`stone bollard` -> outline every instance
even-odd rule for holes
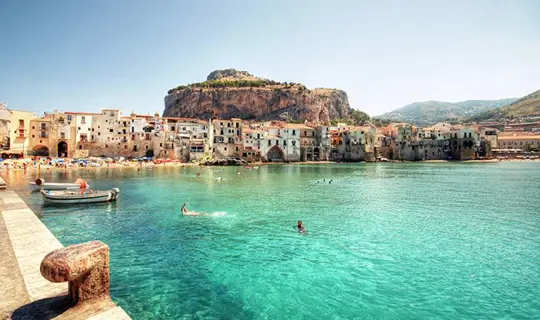
[[[63,282],[68,281],[69,297],[73,304],[77,304],[91,300],[96,300],[102,298],[109,298],[109,286],[110,282],[109,271],[109,247],[104,243],[100,241],[91,241],[84,243],[70,246],[53,251],[44,257],[41,263],[40,271],[43,277],[52,282]]]

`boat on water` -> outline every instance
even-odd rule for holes
[[[49,203],[62,204],[72,204],[89,203],[108,202],[115,201],[118,199],[120,192],[119,188],[114,188],[107,191],[98,191],[89,189],[83,192],[71,190],[46,190],[42,189],[41,192],[45,202]]]
[[[37,178],[35,182],[29,182],[29,186],[31,191],[38,191],[42,189],[49,190],[67,190],[80,189],[81,187],[81,183],[77,182],[73,183],[55,183],[45,182],[45,180],[41,178]],[[86,187],[89,187],[88,183]]]

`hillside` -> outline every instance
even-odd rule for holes
[[[477,122],[491,120],[500,121],[498,120],[524,119],[535,116],[540,116],[540,89],[506,106],[492,110],[477,114],[467,119],[468,121]]]
[[[456,103],[435,101],[417,102],[407,105],[403,107],[376,117],[380,119],[386,119],[397,122],[407,122],[422,126],[434,124],[438,122],[472,116],[472,115],[506,105],[515,101],[515,98],[492,100],[469,100]]]
[[[344,91],[335,89],[309,89],[301,84],[289,82],[278,82],[254,76],[245,71],[238,71],[234,69],[216,70],[209,74],[206,81],[179,86],[170,90],[165,98],[165,109],[162,116],[169,117],[191,117],[204,119],[215,118],[227,119],[232,118],[239,118],[247,120],[283,120],[291,122],[301,122],[305,120],[320,123],[329,123],[340,121],[358,124],[364,123],[370,119],[368,115],[350,107],[347,95]]]

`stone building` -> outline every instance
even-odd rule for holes
[[[37,118],[36,114],[32,112],[24,111],[13,110],[9,110],[10,115],[9,126],[4,126],[3,130],[7,130],[9,138],[7,145],[10,147],[8,153],[21,154],[26,155],[30,149],[30,153],[32,149],[30,145],[30,124],[31,120]]]
[[[270,126],[265,128],[265,135],[261,145],[261,155],[263,160],[274,162],[291,162],[300,161],[300,131],[293,127],[289,128],[286,124],[281,126]]]
[[[210,121],[213,135],[212,148],[213,155],[217,158],[238,157],[242,154],[243,149],[242,136],[242,131],[243,123],[241,119],[234,118],[229,120],[224,120],[214,119]]]

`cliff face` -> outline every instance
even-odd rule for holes
[[[244,71],[236,73],[230,70],[219,70],[211,73],[207,81],[171,89],[165,99],[164,117],[193,117],[205,119],[214,118],[228,119],[235,118],[260,120],[311,121],[326,123],[335,120],[369,118],[366,114],[352,109],[349,105],[347,95],[343,90],[321,89],[307,90],[304,85],[295,84],[279,83],[269,80],[257,78]]]

